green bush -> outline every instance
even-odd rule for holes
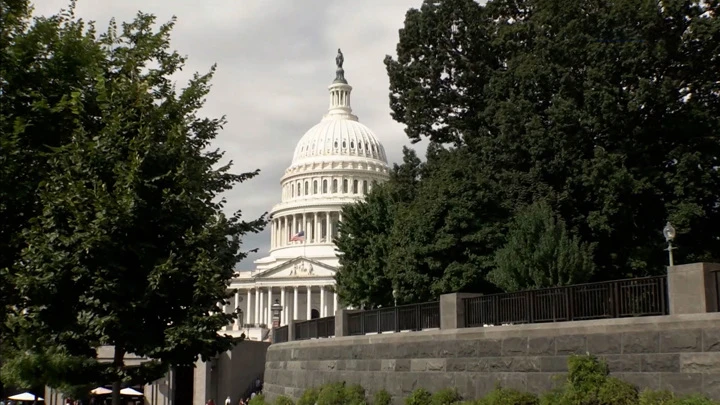
[[[345,405],[345,386],[344,382],[339,382],[337,383],[331,383],[326,385],[321,388],[316,401],[317,405]]]
[[[430,392],[422,388],[418,388],[412,392],[410,396],[405,399],[405,405],[426,405],[431,401],[432,396]]]
[[[497,386],[492,392],[482,399],[476,402],[477,405],[539,405],[540,403],[539,399],[533,394],[521,392],[513,389],[504,388]]]
[[[361,385],[358,384],[354,385],[346,386],[345,391],[345,405],[367,405],[367,402],[365,398],[366,394],[365,389]]]
[[[305,390],[298,401],[296,405],[313,405],[317,402],[319,393],[319,389],[314,388],[310,388]]]
[[[639,394],[638,405],[672,405],[672,402],[675,401],[675,395],[668,391],[655,391],[645,390]]]
[[[281,396],[277,397],[274,403],[276,405],[294,405],[294,404],[293,400],[285,396]]]
[[[447,388],[436,392],[431,396],[430,405],[451,405],[460,402],[462,398],[454,388]]]
[[[373,398],[373,405],[391,405],[392,403],[392,397],[386,390],[382,389],[382,390],[376,392]]]
[[[600,388],[598,394],[599,403],[610,405],[638,405],[638,391],[636,387],[628,383],[613,377],[607,377],[607,378]]]
[[[265,395],[260,394],[256,395],[249,401],[248,405],[265,405],[265,401],[264,396]]]

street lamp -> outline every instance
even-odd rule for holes
[[[394,299],[394,306],[397,307],[397,301],[398,293],[396,289],[393,289],[392,294],[392,295]]]
[[[673,254],[672,250],[676,249],[672,246],[672,242],[676,236],[676,231],[672,224],[668,221],[666,225],[663,230],[663,234],[668,244],[667,250],[669,255],[669,265],[674,266]]]
[[[280,316],[281,312],[283,309],[281,304],[280,304],[278,299],[276,299],[274,304],[271,306],[272,318],[272,324],[273,328],[276,328],[280,326]]]

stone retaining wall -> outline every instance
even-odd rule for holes
[[[305,389],[336,381],[363,385],[370,394],[385,388],[398,400],[421,386],[431,391],[455,386],[465,399],[482,397],[499,383],[504,386],[537,393],[545,392],[562,382],[562,374],[567,371],[567,360],[570,355],[590,353],[606,359],[613,375],[643,388],[668,389],[678,393],[703,393],[715,399],[720,399],[720,313],[706,313],[655,317],[443,330],[335,338],[274,344],[268,349],[265,376],[265,393],[272,400],[280,394],[297,399]]]

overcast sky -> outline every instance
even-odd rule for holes
[[[245,172],[260,168],[261,176],[237,186],[227,194],[227,213],[242,209],[244,217],[255,218],[280,201],[279,179],[290,163],[296,143],[306,131],[320,120],[328,105],[327,86],[334,80],[336,48],[343,48],[346,76],[353,89],[352,108],[363,123],[372,129],[384,145],[391,163],[400,161],[402,145],[410,145],[402,126],[392,120],[388,103],[388,80],[383,61],[386,54],[394,55],[406,11],[420,6],[423,0],[301,0],[207,0],[200,2],[193,0],[78,0],[76,14],[83,19],[96,21],[99,30],[104,30],[110,18],[115,17],[118,22],[130,21],[139,10],[156,15],[160,24],[174,16],[178,18],[173,35],[173,47],[190,58],[180,80],[185,81],[195,71],[206,72],[214,62],[219,66],[203,114],[210,116],[226,115],[229,122],[215,143],[235,162],[234,171]],[[270,234],[267,230],[258,235],[250,235],[244,239],[244,250],[259,248],[258,253],[252,254],[237,267],[243,270],[253,269],[253,261],[267,254]],[[68,4],[68,0],[35,0],[35,14],[52,15]],[[424,143],[414,147],[424,150]]]

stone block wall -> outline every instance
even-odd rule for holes
[[[681,394],[699,392],[720,400],[720,313],[702,313],[654,317],[442,330],[335,338],[274,344],[268,349],[265,376],[265,391],[270,400],[282,394],[297,399],[305,389],[336,381],[363,385],[370,395],[381,388],[388,391],[398,400],[420,386],[432,391],[455,386],[466,399],[482,397],[499,383],[504,386],[542,394],[563,382],[562,374],[566,372],[569,355],[590,353],[606,359],[613,375],[643,388],[668,389]]]

